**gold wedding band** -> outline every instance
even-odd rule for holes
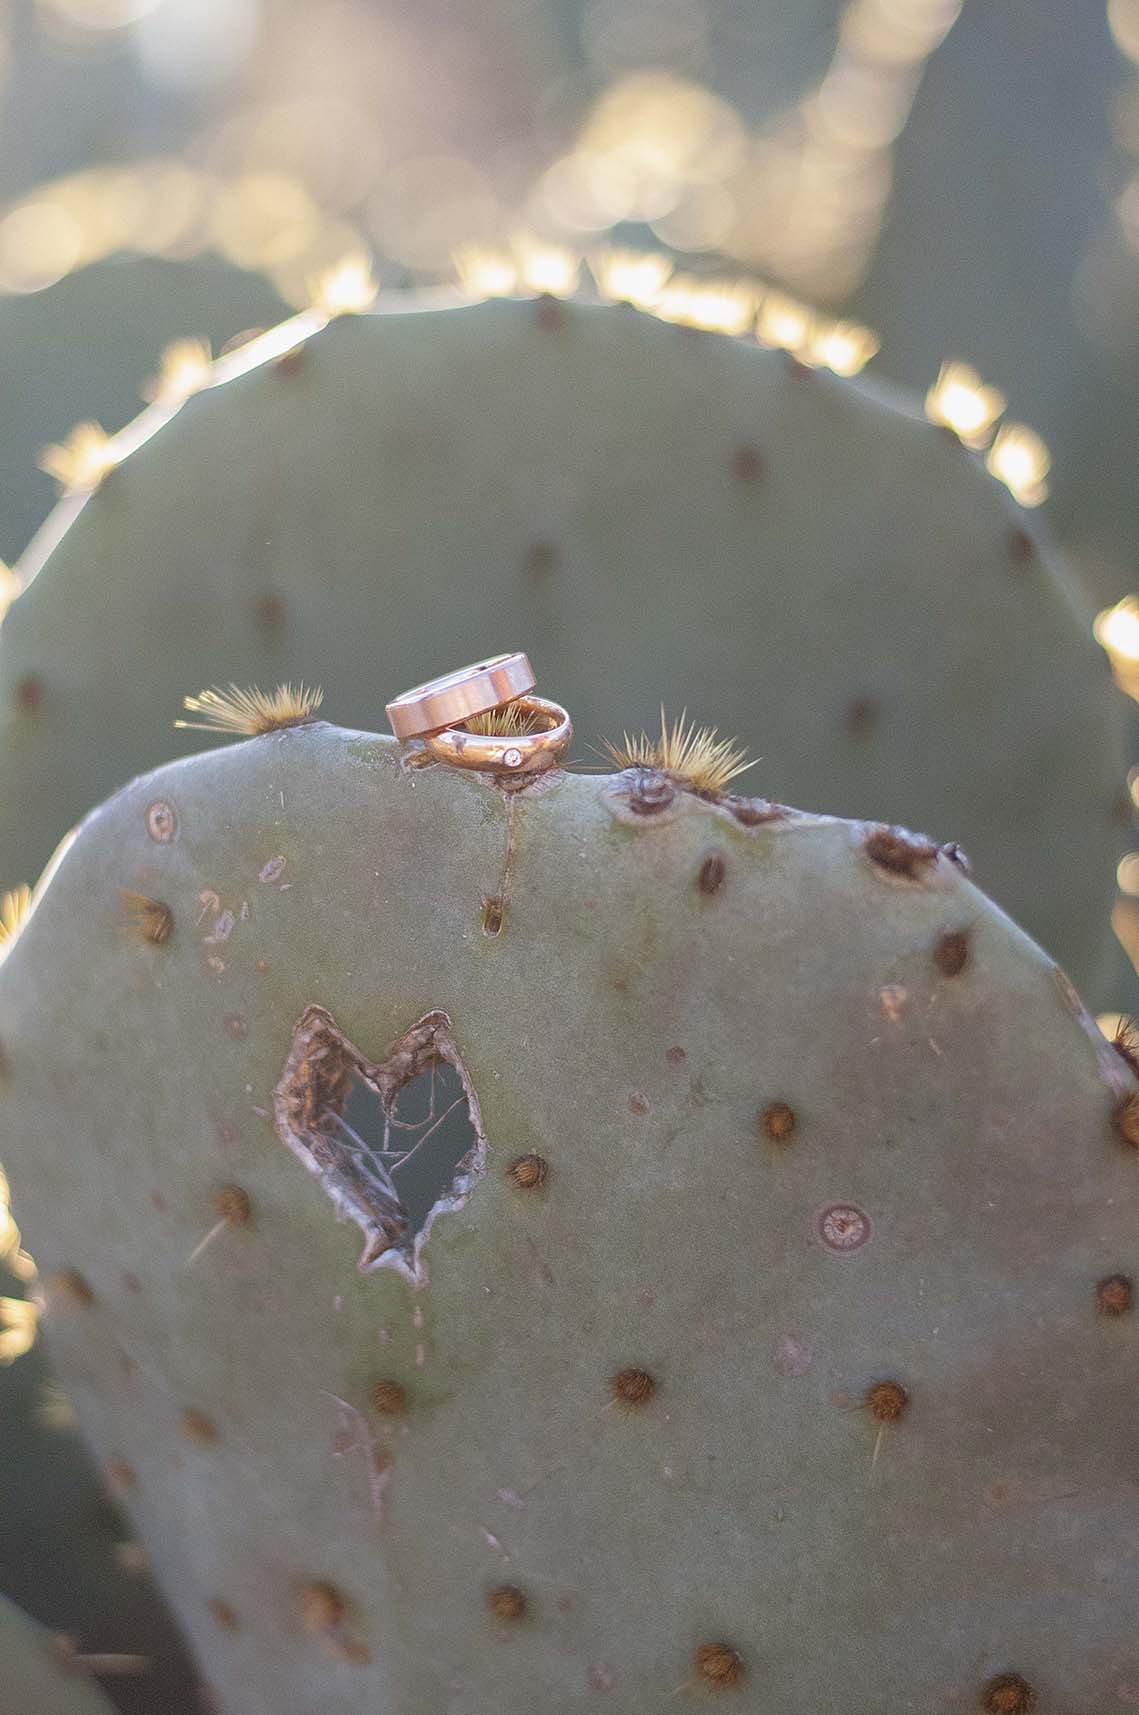
[[[557,765],[572,739],[572,723],[568,712],[555,702],[535,695],[524,695],[511,700],[511,706],[545,724],[534,731],[496,736],[471,733],[458,724],[428,735],[424,739],[426,752],[451,766],[509,774],[533,773]]]
[[[536,679],[526,654],[520,651],[500,655],[445,675],[405,692],[385,706],[393,734],[402,741],[415,737],[424,737],[515,700],[533,690]],[[481,766],[472,762],[462,766]]]

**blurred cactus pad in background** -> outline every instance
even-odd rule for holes
[[[756,781],[773,797],[906,823],[961,842],[990,892],[1084,983],[1101,984],[1113,871],[1128,817],[1116,692],[1060,561],[1043,551],[1019,511],[956,436],[867,385],[841,380],[782,354],[617,307],[543,299],[347,317],[223,385],[205,386],[121,464],[64,469],[76,493],[21,567],[27,583],[0,632],[0,870],[15,881],[35,874],[66,829],[99,797],[172,752],[171,717],[183,692],[212,682],[314,679],[326,685],[328,714],[364,726],[400,684],[519,639],[531,642],[544,683],[571,708],[585,759],[602,733],[654,718],[660,700],[714,717],[760,755]]]

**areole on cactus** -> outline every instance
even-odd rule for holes
[[[802,813],[684,773],[666,732],[618,774],[548,771],[524,783],[412,760],[393,741],[308,719],[139,778],[85,820],[0,966],[0,1037],[9,1071],[0,1102],[9,1167],[26,1231],[46,1274],[85,1282],[47,1322],[53,1352],[101,1461],[131,1469],[131,1515],[226,1715],[576,1711],[684,1706],[711,1692],[742,1711],[1042,1715],[1111,1706],[1139,1619],[1129,1568],[1137,1519],[1128,1471],[1134,1344],[1136,1078],[1128,1045],[1105,1042],[1056,965],[969,881],[958,849],[893,826]],[[169,932],[155,936],[123,931],[123,892],[160,908]]]

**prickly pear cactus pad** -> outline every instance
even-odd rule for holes
[[[71,1663],[59,1641],[30,1621],[17,1609],[0,1597],[0,1715],[113,1715],[112,1706],[81,1666]]]
[[[226,1715],[491,1715],[683,1709],[715,1694],[743,1715],[1105,1713],[1139,1680],[1134,1471],[1137,1085],[1125,1056],[1101,1037],[1053,963],[969,882],[956,852],[914,835],[687,788],[660,770],[545,777],[511,794],[481,775],[404,766],[392,741],[312,723],[168,766],[124,789],[79,830],[0,969],[0,1033],[7,1071],[0,1111],[14,1198],[49,1285],[48,1341],[100,1458],[129,1474],[130,1511]],[[399,1187],[462,1119],[418,1213]]]
[[[170,755],[170,712],[188,687],[306,677],[328,686],[331,718],[371,725],[379,687],[426,680],[445,665],[533,639],[540,678],[572,707],[583,757],[600,733],[689,705],[745,739],[762,759],[761,790],[806,806],[903,822],[963,843],[984,886],[1083,982],[1107,933],[1123,773],[1109,671],[1057,565],[1044,555],[1005,493],[953,437],[854,385],[722,336],[661,323],[629,309],[548,301],[348,317],[275,364],[193,397],[170,424],[113,472],[58,540],[57,522],[19,568],[32,584],[10,609],[0,634],[0,884],[30,883],[63,832],[104,795]]]

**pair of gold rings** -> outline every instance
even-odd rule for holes
[[[553,701],[532,694],[537,680],[525,652],[511,652],[468,666],[407,691],[385,705],[393,734],[401,741],[419,739],[430,755],[452,766],[510,775],[537,772],[558,764],[572,739],[572,723],[566,710]],[[500,732],[471,731],[469,724],[477,718],[501,713]]]

